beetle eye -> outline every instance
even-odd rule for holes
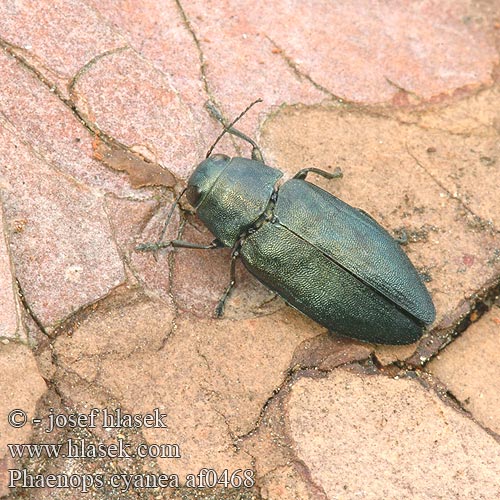
[[[212,188],[221,173],[226,167],[230,159],[228,156],[221,154],[216,154],[204,160],[198,165],[188,181],[188,187],[186,192],[186,196],[191,205],[196,208],[202,203],[205,196]]]
[[[186,191],[186,196],[190,204],[195,208],[196,208],[200,201],[201,196],[202,194],[197,185],[189,185]]]

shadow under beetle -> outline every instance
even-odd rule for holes
[[[306,180],[309,172],[331,179],[343,176],[339,168],[332,173],[313,168],[302,169],[291,179],[278,186],[283,172],[265,165],[260,149],[254,141],[232,126],[259,100],[253,103],[230,124],[226,126],[207,154],[207,158],[198,165],[178,199],[185,193],[200,218],[216,238],[210,245],[203,245],[177,240],[161,242],[174,207],[165,224],[159,243],[138,245],[138,251],[153,251],[170,246],[203,249],[232,247],[230,282],[216,309],[216,316],[222,316],[225,302],[235,282],[235,264],[238,257],[255,277],[291,305],[323,326],[339,334],[369,342],[387,344],[408,344],[420,339],[426,326],[435,320],[435,310],[431,298],[418,273],[395,239],[364,211],[351,206]],[[224,133],[230,133],[250,143],[252,147],[252,159],[210,153]],[[224,125],[221,117],[212,107],[211,112]]]

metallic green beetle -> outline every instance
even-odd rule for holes
[[[328,178],[341,177],[338,168],[333,174],[312,168],[304,169],[279,186],[282,172],[264,164],[261,153],[255,142],[233,127],[234,122],[223,130],[250,142],[253,147],[251,159],[215,154],[202,161],[188,180],[186,196],[200,218],[216,238],[211,245],[199,245],[177,240],[163,243],[139,245],[138,250],[154,250],[168,246],[195,248],[216,248],[222,246],[232,247],[231,280],[216,309],[217,316],[223,315],[224,304],[234,283],[236,257],[241,257],[246,268],[261,282],[279,295],[289,304],[325,327],[339,334],[369,342],[387,344],[409,344],[420,338],[426,326],[435,320],[435,309],[429,294],[418,273],[400,246],[377,222],[364,212],[349,205],[305,179],[310,171]]]

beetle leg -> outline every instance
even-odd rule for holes
[[[248,142],[252,145],[252,149],[251,158],[262,163],[264,163],[263,155],[260,149],[256,143],[249,137],[245,134],[231,126],[228,130],[229,133],[238,137]]]
[[[293,179],[298,179],[305,180],[306,176],[311,172],[324,177],[328,179],[341,178],[343,174],[340,167],[336,167],[333,173],[327,172],[317,168],[311,167],[309,168],[305,168],[301,170],[296,174],[294,175]]]
[[[258,99],[245,109],[232,123],[227,126],[226,125],[222,116],[218,109],[214,105],[212,102],[208,101],[206,104],[207,109],[212,116],[224,126],[223,134],[228,133],[240,138],[244,140],[252,145],[252,151],[251,155],[252,159],[264,163],[262,152],[256,143],[244,133],[233,127],[233,124],[237,121],[255,104],[263,100]],[[208,157],[221,136],[218,138],[207,154]]]
[[[407,245],[409,240],[408,241],[408,236],[407,231],[403,228],[399,230],[400,234],[400,236],[398,237],[394,237],[394,240],[401,245]]]
[[[230,274],[230,280],[229,284],[221,297],[215,310],[215,316],[220,319],[224,314],[225,303],[231,291],[234,286],[236,281],[235,277],[236,269],[236,260],[239,255],[239,248],[242,242],[238,241],[235,246],[232,253],[231,257]]]
[[[180,240],[174,240],[162,242],[150,243],[144,243],[135,247],[136,251],[143,252],[155,252],[159,250],[164,248],[168,248],[169,246],[181,248],[200,249],[212,249],[221,248],[224,246],[219,240],[215,239],[210,244],[206,245]]]
[[[252,145],[252,151],[251,155],[252,159],[260,162],[264,163],[263,155],[260,149],[256,143],[249,137],[247,135],[231,126],[227,129],[227,133],[231,134],[240,138],[244,140]]]

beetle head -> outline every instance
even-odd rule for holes
[[[220,154],[216,154],[210,156],[199,164],[189,179],[186,194],[186,196],[190,204],[195,208],[199,206],[207,194],[211,190],[217,179],[231,159],[226,155]]]

